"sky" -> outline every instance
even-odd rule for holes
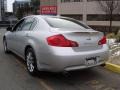
[[[7,0],[7,10],[8,12],[12,12],[13,11],[12,6],[12,5],[15,0]]]

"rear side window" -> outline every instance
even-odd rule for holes
[[[30,30],[33,30],[34,28],[37,24],[37,20],[35,18],[30,28]]]
[[[51,18],[52,17],[48,18],[45,19],[50,26],[56,28],[61,28],[74,29],[90,29],[90,27],[81,23],[78,21],[73,19],[67,18],[55,18],[53,17]]]
[[[17,23],[13,29],[13,31],[20,31],[23,24],[24,24],[25,20],[26,19],[23,19]]]
[[[22,31],[26,30],[30,30],[31,27],[34,20],[35,19],[29,18],[28,19],[27,18],[21,28]]]

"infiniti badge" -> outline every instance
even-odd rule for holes
[[[90,36],[89,38],[85,39],[87,40],[91,40]]]

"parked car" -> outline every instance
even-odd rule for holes
[[[88,26],[84,24],[77,20],[70,18],[58,16],[50,16],[32,15],[34,16],[29,16],[22,19],[16,24],[13,28],[9,27],[7,29],[8,32],[6,32],[3,38],[4,51],[7,53],[10,51],[14,52],[16,54],[21,57],[26,61],[26,65],[29,73],[33,75],[38,71],[44,71],[59,72],[76,70],[89,68],[92,67],[104,64],[105,62],[108,58],[108,47],[106,43],[106,38],[103,34],[103,33],[96,31],[92,29]]]

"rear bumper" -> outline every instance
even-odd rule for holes
[[[106,49],[99,50],[90,52],[81,52],[74,54],[69,54],[71,55],[64,53],[66,54],[61,53],[63,54],[55,54],[55,53],[43,55],[41,59],[40,54],[37,58],[39,62],[38,63],[38,69],[41,70],[45,70],[55,72],[69,71],[83,69],[92,67],[100,65],[104,63],[105,63],[106,60],[108,60],[109,54],[107,47]],[[99,57],[99,60],[93,64],[92,65],[88,65],[86,59],[86,58],[90,58],[93,57]]]

